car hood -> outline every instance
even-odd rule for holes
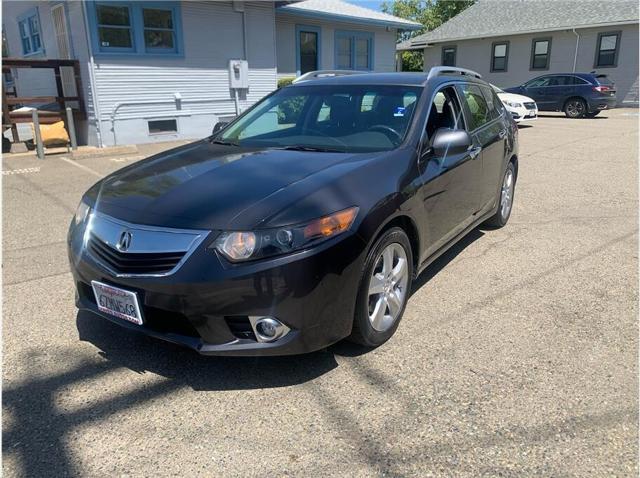
[[[522,103],[525,102],[535,102],[532,98],[517,94],[505,92],[506,93],[498,93],[499,98],[503,101],[507,101],[518,102]]]
[[[179,228],[218,229],[233,228],[235,223],[251,227],[246,216],[262,222],[275,212],[267,199],[276,195],[281,208],[288,187],[314,176],[330,178],[336,174],[317,174],[332,169],[343,172],[372,157],[371,154],[309,152],[271,149],[252,149],[216,144],[203,140],[146,159],[114,173],[96,184],[86,195],[97,211],[130,223]]]

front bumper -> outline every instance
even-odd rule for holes
[[[518,122],[529,121],[536,120],[538,115],[538,109],[528,109],[523,106],[518,108],[514,108],[509,106],[506,106],[507,109],[512,116],[515,121]]]
[[[358,235],[348,232],[311,249],[285,256],[235,265],[228,262],[207,248],[212,238],[205,239],[180,268],[170,275],[159,277],[117,277],[105,269],[84,247],[78,247],[70,236],[69,257],[77,290],[76,303],[79,309],[86,310],[130,329],[191,348],[202,354],[219,355],[282,355],[306,353],[323,348],[348,336],[351,330],[358,285],[364,257],[365,243]],[[98,308],[91,287],[92,279],[138,293],[144,324],[140,326],[102,312]],[[285,336],[271,343],[258,342],[247,319],[251,316],[274,316],[292,330]]]

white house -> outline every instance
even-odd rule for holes
[[[295,76],[314,69],[351,69],[393,72],[398,29],[418,29],[419,24],[338,0],[308,0],[299,2],[181,1],[3,1],[3,34],[10,57],[77,59],[80,63],[88,120],[78,125],[80,141],[93,145],[128,144],[205,137],[219,119],[235,115],[275,89],[278,77]],[[17,96],[55,96],[55,81],[51,72],[14,70]],[[234,75],[238,87],[231,88]]]

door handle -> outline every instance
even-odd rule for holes
[[[478,158],[482,149],[480,146],[475,146],[477,147],[471,147],[468,151],[468,153],[471,159],[474,160]]]
[[[500,139],[504,139],[507,133],[507,130],[505,129],[501,129],[498,134],[498,135]]]

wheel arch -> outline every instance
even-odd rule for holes
[[[369,251],[375,242],[388,230],[394,227],[399,227],[407,234],[411,247],[413,267],[414,275],[417,270],[419,265],[420,251],[420,238],[417,226],[415,220],[408,215],[403,213],[399,213],[389,218],[380,225],[369,241],[367,250]]]

